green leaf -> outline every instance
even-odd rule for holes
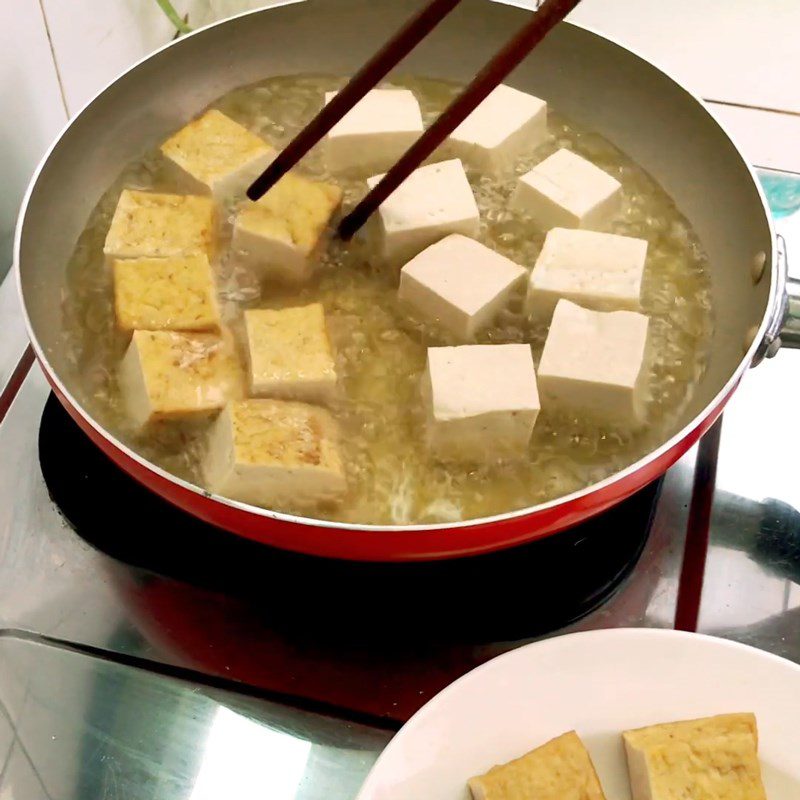
[[[156,0],[157,3],[167,17],[180,34],[190,33],[192,29],[181,17],[175,9],[170,0]]]

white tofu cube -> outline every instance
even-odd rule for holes
[[[228,404],[212,426],[204,467],[205,482],[211,491],[240,502],[269,507],[305,508],[338,501],[345,493],[347,485],[339,444],[339,430],[334,418],[324,409],[301,403],[277,400],[251,399]]]
[[[462,342],[470,341],[479,330],[491,324],[500,309],[508,303],[510,297],[526,276],[526,270],[505,257],[474,240],[459,234],[452,234],[422,251],[401,269],[398,297],[407,303],[424,319],[434,321]]]
[[[542,250],[530,275],[527,300],[527,310],[537,318],[550,318],[559,299],[565,298],[590,309],[602,311],[625,310],[641,310],[640,297],[648,244],[646,240],[618,235],[573,229],[555,228],[548,232]]]
[[[224,330],[221,336],[201,333],[187,334],[169,331],[154,331],[138,330],[133,333],[131,342],[119,366],[118,378],[126,411],[131,422],[139,428],[157,421],[203,417],[222,408],[229,400],[241,397],[243,393],[243,375],[236,353],[232,335]]]
[[[511,169],[515,160],[522,152],[531,151],[547,140],[547,103],[534,96],[505,85],[500,85],[464,120],[449,137],[447,151],[481,171],[501,174]]]
[[[531,349],[528,344],[503,344],[429,348],[427,368],[423,381],[423,396],[428,410],[428,445],[434,457],[443,460],[482,461],[524,457],[540,407]]]
[[[407,261],[423,249],[449,234],[459,233],[469,237],[477,237],[480,225],[479,210],[462,164],[458,158],[423,166],[414,171],[380,207],[377,216],[377,224],[380,255],[387,263],[398,265]],[[370,190],[379,182],[382,176],[378,175],[367,179]]]
[[[307,306],[281,309],[251,309],[244,312],[250,373],[250,386],[253,395],[298,400],[314,403],[329,403],[335,398],[337,384],[334,356],[326,327],[323,305],[316,303]]]
[[[643,421],[645,415],[644,400],[646,377],[645,359],[649,319],[644,315],[632,311],[599,312],[585,309],[563,298],[557,304],[538,369],[538,379],[543,405],[546,410],[561,408],[600,422],[625,427],[634,427]]]
[[[619,182],[589,161],[566,149],[561,149],[540,163],[519,179],[510,201],[511,208],[529,214],[541,229],[546,230],[556,227],[595,229],[606,228],[620,208],[622,193]]]
[[[252,269],[261,277],[296,283],[309,279],[328,225],[341,202],[342,192],[338,186],[309,179],[294,173],[287,173],[259,201],[246,203],[235,218],[232,242],[232,249],[240,261]]]
[[[411,91],[403,89],[376,89],[368,92],[331,130],[323,140],[324,156],[328,169],[333,172],[357,171],[363,175],[371,172],[388,170],[391,166],[423,132],[423,123],[419,103]],[[324,96],[327,105],[337,92],[329,92]]]
[[[255,134],[217,110],[212,109],[191,122],[167,140],[161,147],[161,152],[177,171],[188,190],[212,194],[218,201],[224,201],[243,192],[274,158],[276,151]]]

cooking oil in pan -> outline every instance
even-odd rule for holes
[[[343,443],[351,490],[345,503],[337,509],[319,509],[314,515],[347,522],[390,524],[451,522],[506,512],[551,500],[599,481],[643,457],[673,433],[693,387],[703,373],[712,326],[709,274],[705,256],[695,234],[668,196],[649,175],[606,140],[549,111],[549,141],[520,158],[514,169],[519,175],[559,148],[567,147],[592,161],[623,184],[623,208],[611,232],[648,239],[649,247],[643,291],[643,310],[650,318],[647,426],[633,433],[601,428],[578,418],[541,413],[525,460],[511,464],[444,466],[429,460],[423,443],[419,383],[428,344],[452,344],[440,332],[411,320],[396,300],[397,276],[373,267],[364,248],[331,241],[314,280],[301,288],[262,287],[224,256],[216,267],[224,314],[234,328],[243,308],[280,306],[320,301],[325,307],[345,397],[336,412],[344,432]],[[68,290],[64,308],[70,349],[82,400],[104,425],[144,456],[177,475],[197,482],[206,423],[161,426],[141,436],[126,425],[114,376],[127,341],[115,328],[111,280],[103,261],[103,243],[120,191],[125,187],[175,191],[158,153],[149,153],[126,168],[94,209],[68,267]],[[232,92],[213,104],[278,147],[284,146],[318,109],[324,92],[340,86],[344,81],[315,75],[273,78]],[[544,241],[544,233],[507,208],[512,181],[469,173],[482,218],[480,241],[530,269]],[[482,343],[530,341],[537,364],[547,330],[524,319],[521,294],[479,338]],[[394,82],[415,91],[428,123],[443,109],[459,87],[449,83],[415,78]],[[338,179],[347,209],[365,193],[363,181]],[[305,174],[331,181],[314,151],[301,164]],[[223,226],[223,253],[230,226]]]

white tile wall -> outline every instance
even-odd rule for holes
[[[175,31],[153,0],[107,0],[101,3],[94,0],[42,0],[42,5],[51,37],[68,109],[72,115],[115,76],[140,58],[168,41]]]
[[[800,112],[800,45],[800,2],[795,0],[635,0],[582,0],[570,18],[606,33],[654,60],[704,97],[713,100],[734,101],[749,105]]]
[[[800,48],[795,44],[800,25],[800,4],[795,0],[679,0],[583,0],[570,18],[604,32],[662,64],[693,89],[708,99],[800,112],[800,81],[788,79],[800,74]],[[70,111],[74,112],[103,85],[131,63],[170,39],[174,31],[153,0],[41,0],[48,20]],[[188,13],[192,25],[202,25],[243,10],[270,5],[270,0],[173,0],[179,13]],[[523,5],[532,0],[516,0]]]
[[[11,242],[18,207],[30,176],[49,143],[66,122],[66,115],[39,4],[36,0],[1,0],[0,5],[0,123],[0,257],[0,280],[11,261]]]
[[[173,29],[153,0],[0,0],[0,175],[4,190],[0,195],[0,277],[10,260],[10,240],[20,198],[32,170],[69,113],[74,113],[118,73],[172,37]],[[800,50],[795,41],[800,30],[800,4],[799,0],[604,0],[583,0],[572,18],[608,34],[657,61],[705,98],[800,112]],[[796,138],[799,118],[723,107],[719,114],[740,139],[747,154],[759,165],[798,170]],[[179,13],[189,13],[191,23],[199,26],[239,11],[269,5],[278,0],[174,0]],[[48,32],[55,52],[57,71],[51,56]]]
[[[710,103],[711,110],[727,129],[753,164],[762,168],[784,170],[800,173],[800,115],[758,110],[714,103]]]
[[[0,0],[0,126],[0,249],[0,281],[4,277],[11,260],[11,243],[19,204],[32,172],[49,144],[66,122],[68,114],[72,115],[119,73],[153,50],[168,42],[174,35],[174,29],[153,0]],[[273,0],[175,0],[174,5],[181,14],[188,13],[192,24],[198,27],[237,12],[272,4]]]
[[[104,86],[132,64],[172,39],[175,31],[154,0],[41,0],[52,39],[68,108],[72,115]],[[272,4],[263,0],[173,0],[173,6],[180,15],[188,14],[190,25],[199,27],[239,12]]]

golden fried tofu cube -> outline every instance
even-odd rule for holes
[[[574,730],[556,738],[521,757],[502,765],[493,767],[484,775],[472,778],[468,782],[474,800],[563,800],[570,798],[585,800],[606,800],[588,751]]]
[[[266,399],[251,399],[229,403],[212,427],[204,468],[208,488],[215,493],[246,503],[270,507],[309,507],[336,502],[345,494],[347,485],[339,444],[339,431],[335,420],[327,410],[303,403]]]
[[[209,258],[215,253],[216,220],[213,202],[209,198],[190,195],[163,194],[133,190],[124,190],[121,194],[105,241],[104,250],[107,259],[150,257],[165,257],[205,253]]]
[[[755,716],[750,713],[734,713],[699,719],[660,724],[623,733],[633,800],[680,800],[684,798],[755,800],[766,800],[758,755],[758,736]]]
[[[281,309],[252,309],[245,312],[245,321],[251,391],[253,395],[299,400],[324,404],[330,402],[335,396],[337,384],[334,358],[326,326],[323,306],[317,303],[306,306]]]
[[[150,258],[115,260],[113,264],[115,308],[118,327],[123,331],[150,330],[218,331],[220,324],[220,314],[211,266],[205,254],[167,258]]]
[[[232,338],[227,331],[221,335],[136,330],[118,372],[120,386],[129,418],[138,428],[159,420],[199,417],[223,408],[229,400],[243,396],[243,376]]]
[[[265,277],[291,281],[302,281],[309,277],[315,256],[329,221],[341,203],[342,193],[338,186],[314,181],[293,173],[288,173],[257,202],[247,204],[239,213],[235,221],[232,246],[242,260]]]
[[[188,124],[162,144],[161,152],[178,170],[180,176],[189,190],[212,194],[218,201],[223,201],[243,192],[274,158],[276,152],[258,136],[217,110],[212,109]]]

